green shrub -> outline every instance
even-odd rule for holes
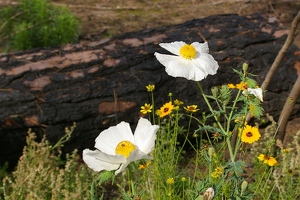
[[[3,8],[0,11],[0,44],[5,46],[6,50],[24,50],[32,48],[55,46],[68,43],[77,42],[79,35],[79,20],[65,7],[55,6],[51,4],[46,0],[22,0],[20,5]]]

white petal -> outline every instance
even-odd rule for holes
[[[117,125],[109,128],[101,132],[97,138],[96,137],[96,142],[95,147],[101,151],[110,155],[115,155],[115,149],[118,144],[122,141],[126,140],[129,141],[134,144],[134,140],[132,132],[130,127],[128,123],[124,122],[122,122]]]
[[[157,59],[162,65],[166,67],[169,66],[170,62],[171,62],[175,59],[180,57],[178,56],[170,55],[162,54],[155,52],[154,54]]]
[[[219,67],[218,64],[210,54],[203,53],[196,59],[194,59],[192,60],[194,65],[195,65],[202,69],[202,70],[206,75],[208,74],[212,75],[216,74],[218,67]]]
[[[182,46],[183,46],[187,43],[180,41],[175,41],[177,42],[167,43],[160,43],[159,45],[163,48],[174,54],[179,56],[180,55],[179,52]]]
[[[127,162],[122,164],[119,169],[115,171],[115,174],[117,174],[123,171],[128,165],[130,163],[137,160],[146,159],[152,159],[152,157],[146,154],[140,150],[139,150],[137,146],[136,145],[136,150],[133,151],[127,159]]]
[[[85,149],[83,152],[83,159],[84,161],[88,166],[90,168],[97,172],[104,170],[105,170],[109,171],[118,169],[122,163],[126,163],[126,158],[123,156],[119,155],[111,156],[113,155],[108,155],[104,153],[97,150],[93,151],[89,150],[90,149]]]
[[[194,76],[190,79],[188,80],[200,81],[207,77],[207,73],[205,73],[203,68],[199,63],[193,62],[192,61],[192,66],[194,70]]]
[[[144,118],[140,118],[138,122],[137,126],[135,130],[134,136],[135,144],[140,150],[146,154],[150,153],[154,148],[156,136],[156,133],[159,127],[158,125],[152,125],[150,121]]]
[[[201,43],[197,42],[193,42],[191,45],[195,47],[196,51],[200,53],[209,53],[209,49],[208,44],[207,42]]]
[[[263,102],[263,98],[262,89],[260,88],[253,89],[251,88],[246,89],[248,90],[248,94],[252,94],[258,98],[259,100]]]
[[[166,67],[166,71],[170,76],[177,77],[183,77],[189,79],[194,75],[194,71],[193,68],[189,67],[190,63],[190,61],[182,58],[178,56],[168,55],[157,53],[155,53],[155,55],[157,59],[160,63]]]
[[[195,70],[190,60],[187,60],[179,58],[175,60],[174,60],[171,62],[170,62],[169,66],[166,67],[166,71],[170,76],[177,77],[183,77],[189,80],[193,80],[195,74]]]

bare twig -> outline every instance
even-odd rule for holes
[[[300,19],[300,10],[297,15],[294,19],[292,23],[291,29],[285,42],[283,46],[279,52],[267,74],[261,86],[262,90],[266,90],[275,72],[288,49],[290,45],[293,41],[297,26]]]
[[[290,115],[299,96],[300,92],[300,77],[298,74],[298,77],[286,101],[279,118],[279,123],[278,131],[276,137],[278,139],[284,142],[285,138],[285,132]]]
[[[275,72],[288,49],[290,45],[293,41],[297,27],[298,24],[300,20],[300,10],[294,19],[291,26],[291,29],[285,42],[283,46],[279,52],[267,74],[261,86],[264,92],[268,86]],[[279,123],[280,129],[277,134],[276,138],[283,140],[285,135],[285,131],[289,117],[293,108],[295,103],[293,104],[292,104],[287,101],[290,101],[290,97],[294,98],[294,102],[296,102],[299,95],[299,92],[297,95],[296,91],[300,92],[299,91],[300,84],[299,75],[298,78],[293,88],[289,97],[286,102],[279,119]],[[246,118],[247,123],[252,117],[248,114]],[[234,138],[232,142],[234,145],[235,143]]]
[[[300,93],[300,77],[299,75],[290,93],[289,97],[288,97],[279,117],[279,123],[278,131],[277,133],[276,138],[282,141],[284,140],[286,127],[291,113],[298,98]],[[262,85],[262,88],[265,89],[267,88],[275,71],[279,65],[288,48],[292,42],[294,38],[295,34],[295,31],[300,20],[300,10],[297,15],[293,20],[291,30],[287,38],[285,43],[276,58],[267,75]]]

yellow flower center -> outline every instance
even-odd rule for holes
[[[117,145],[117,146],[115,150],[116,154],[122,155],[126,158],[128,158],[130,154],[134,149],[135,151],[135,147],[134,144],[133,144],[130,142],[126,140],[122,141]]]
[[[179,52],[181,57],[185,58],[186,59],[194,59],[196,56],[196,50],[192,45],[186,44],[185,45],[181,47]]]

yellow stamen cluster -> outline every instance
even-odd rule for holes
[[[128,158],[131,152],[135,150],[135,148],[134,144],[129,141],[125,140],[123,141],[122,141],[117,145],[115,150],[116,154],[121,155],[122,155],[126,158]]]
[[[181,47],[179,52],[181,57],[186,58],[184,59],[188,59],[190,60],[195,58],[197,53],[195,48],[194,47],[194,46],[187,44],[185,44],[185,45]]]

